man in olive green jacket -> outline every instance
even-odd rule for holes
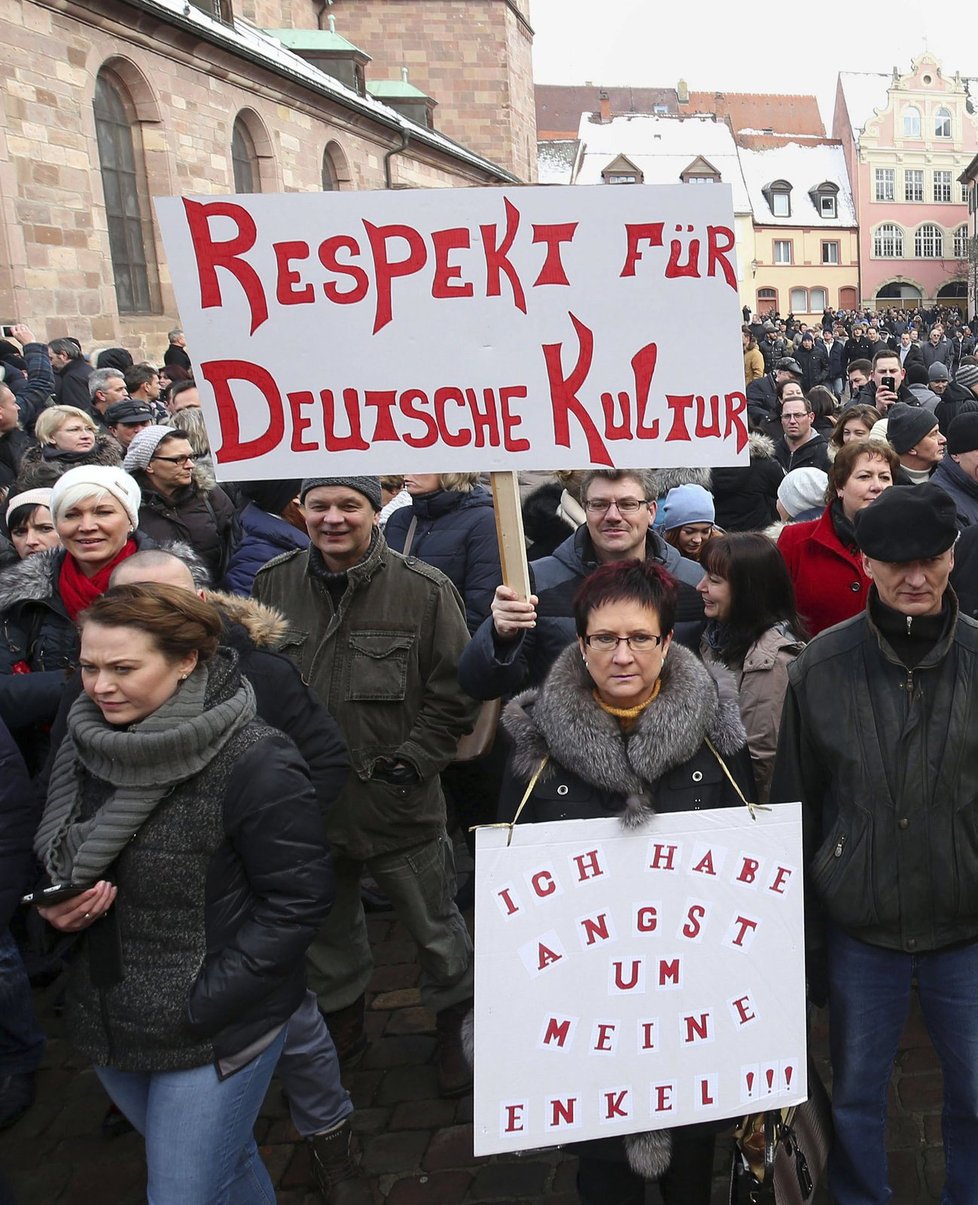
[[[419,946],[422,1002],[437,1014],[439,1040],[435,1060],[443,1093],[458,1096],[472,1081],[461,1052],[459,1031],[472,997],[472,946],[464,921],[454,903],[454,864],[439,776],[455,754],[459,738],[473,726],[478,705],[457,686],[457,662],[469,638],[461,602],[451,582],[438,570],[389,550],[377,525],[382,496],[378,477],[308,478],[299,495],[311,545],[268,562],[255,577],[254,596],[284,613],[290,628],[283,648],[344,731],[354,770],[326,821],[337,875],[337,897],[330,917],[309,951],[309,976],[342,1057],[348,1064],[366,1049],[362,1003],[373,966],[359,890],[361,872],[366,866]]]

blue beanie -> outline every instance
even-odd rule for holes
[[[703,523],[715,523],[715,508],[712,494],[700,485],[692,483],[686,483],[670,490],[662,506],[662,530],[668,531],[688,524]]]

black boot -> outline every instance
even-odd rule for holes
[[[442,1010],[436,1014],[437,1040],[434,1057],[437,1080],[440,1093],[446,1097],[452,1098],[464,1095],[472,1089],[473,1083],[472,1065],[465,1052],[462,1035],[463,1024],[474,1003],[470,998],[455,1005]]]
[[[318,1188],[324,1205],[373,1205],[373,1196],[368,1180],[353,1152],[350,1120],[346,1120],[339,1126],[325,1133],[307,1139],[312,1151],[312,1162]]]
[[[330,1013],[321,1011],[334,1043],[342,1069],[349,1069],[357,1066],[362,1059],[369,1045],[369,1040],[364,1031],[365,996],[361,995],[352,1004]]]

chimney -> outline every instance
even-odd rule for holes
[[[599,90],[599,108],[601,124],[606,124],[611,121],[610,100],[609,94],[606,89]]]
[[[677,92],[678,103],[681,105],[689,105],[689,94],[687,82],[683,79],[680,79],[678,83]]]

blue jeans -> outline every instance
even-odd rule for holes
[[[34,1072],[40,1064],[45,1044],[45,1036],[38,1026],[34,1014],[28,977],[17,945],[7,929],[0,930],[0,1078]]]
[[[252,1135],[255,1121],[286,1040],[284,1028],[269,1047],[243,1068],[221,1081],[213,1064],[182,1071],[141,1073],[96,1066],[95,1072],[116,1105],[145,1138],[148,1175],[147,1198],[149,1205],[275,1205],[275,1192]]]
[[[340,1068],[334,1044],[318,1006],[317,997],[307,990],[303,1002],[290,1019],[287,1027],[285,1045],[278,1063],[277,1072],[287,1097],[292,1122],[301,1137],[307,1138],[334,1128],[343,1122],[354,1110],[349,1094],[340,1081]]]
[[[888,1087],[899,1041],[909,1010],[912,978],[916,978],[918,995],[927,1030],[942,1065],[944,1085],[942,1124],[946,1169],[941,1205],[970,1205],[975,1201],[978,1182],[978,943],[915,955],[868,945],[834,928],[829,931],[830,1048],[833,1071],[832,1103],[835,1137],[829,1161],[829,1189],[838,1205],[882,1205],[891,1200],[885,1146]]]

